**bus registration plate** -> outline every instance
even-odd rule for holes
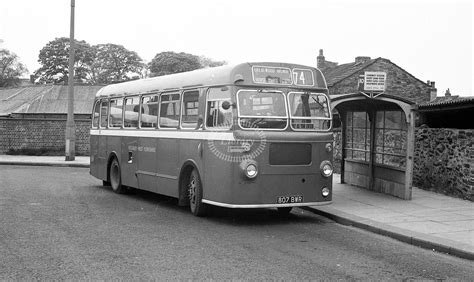
[[[296,196],[278,196],[277,199],[277,204],[298,203],[302,203],[303,201],[303,196],[299,195],[294,195]]]

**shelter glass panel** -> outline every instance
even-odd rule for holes
[[[363,112],[347,112],[346,117],[346,130],[345,134],[346,138],[345,151],[346,159],[360,160],[361,161],[369,162],[370,158],[370,127],[368,115],[365,111]]]
[[[376,149],[375,147],[376,154],[375,159],[376,163],[399,168],[406,168],[407,131],[407,126],[405,116],[402,111],[378,111],[376,115]]]

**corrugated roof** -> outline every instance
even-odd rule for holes
[[[0,114],[4,115],[12,113],[67,113],[68,85],[36,85],[31,86],[16,88],[0,89]],[[79,114],[88,114],[92,112],[92,107],[96,92],[104,86],[81,86],[74,86],[74,113]]]
[[[424,103],[419,105],[419,110],[439,107],[444,107],[461,105],[470,104],[474,105],[474,96],[470,96],[462,97],[455,95],[457,96],[443,96],[437,97],[432,101]]]

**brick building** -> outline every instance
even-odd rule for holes
[[[415,117],[417,104],[427,102],[437,96],[434,82],[426,83],[418,79],[399,66],[387,59],[381,58],[372,59],[364,56],[356,57],[353,63],[339,64],[326,60],[321,49],[317,61],[317,66],[325,76],[328,86],[333,108],[336,112],[334,126],[341,125],[338,136],[340,157],[336,156],[340,161],[341,181],[347,183],[374,191],[390,194],[405,199],[411,199],[415,130]],[[382,75],[384,81],[379,81],[380,89],[375,85],[372,91],[367,85],[367,81],[372,74]]]
[[[317,61],[317,66],[324,73],[335,112],[335,161],[340,163],[341,181],[375,191],[390,194],[405,199],[410,199],[412,183],[422,188],[457,196],[472,200],[474,183],[473,132],[474,97],[466,98],[450,96],[438,97],[434,81],[425,82],[421,81],[399,66],[385,58],[356,57],[354,62],[343,64],[327,61],[321,49]],[[382,72],[386,74],[384,93],[362,93],[361,80],[366,72]]]
[[[32,85],[23,87],[0,89],[0,154],[10,153],[47,154],[64,154],[65,134],[65,129],[67,114],[68,87],[64,85]],[[76,155],[89,155],[89,137],[90,115],[95,94],[102,86],[74,86],[74,112],[76,127]]]

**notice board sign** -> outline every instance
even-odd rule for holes
[[[385,91],[386,73],[384,72],[368,72],[368,71],[364,73],[364,91],[383,92]]]

